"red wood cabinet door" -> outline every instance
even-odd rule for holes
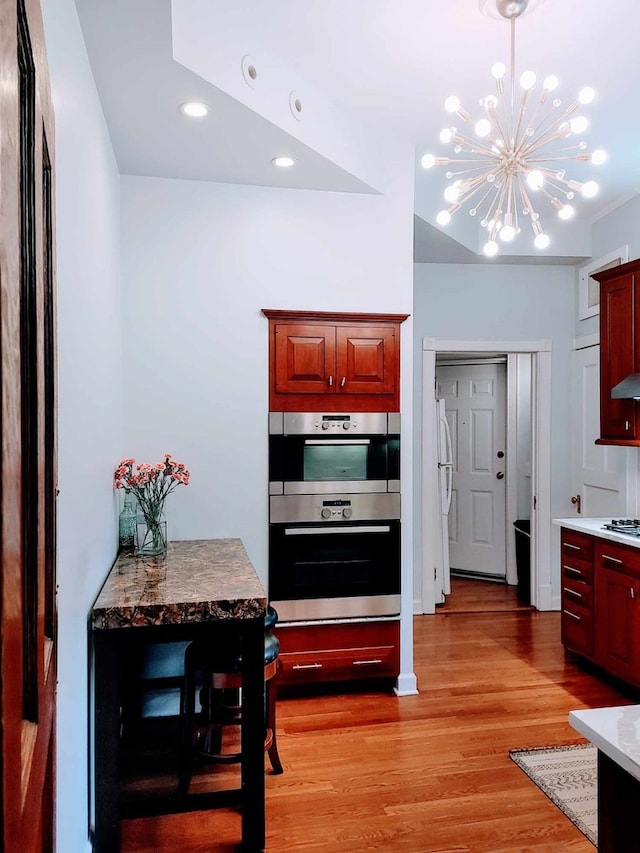
[[[334,393],[336,385],[336,359],[335,326],[310,323],[293,324],[286,323],[274,325],[274,359],[275,393],[315,394]]]
[[[634,360],[634,284],[635,276],[631,273],[626,273],[601,283],[600,322],[601,369],[600,407],[601,411],[601,441],[610,440],[636,440],[636,424],[635,405],[633,400],[621,400],[611,399],[611,389],[624,378],[635,371]]]
[[[595,596],[597,604],[596,633],[596,653],[597,663],[608,671],[633,684],[638,684],[640,673],[639,669],[638,630],[640,623],[638,616],[638,597],[640,588],[637,580],[614,569],[601,566],[597,573]]]
[[[337,326],[337,393],[360,394],[393,395],[396,391],[399,362],[397,327],[391,326]]]

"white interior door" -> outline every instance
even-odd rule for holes
[[[580,512],[583,517],[626,517],[635,505],[628,494],[629,483],[629,450],[623,447],[602,445],[596,445],[595,441],[599,436],[599,364],[600,348],[597,344],[573,351],[573,399],[572,403],[573,435],[573,497],[577,500],[567,502],[567,517]]]
[[[485,364],[436,366],[437,396],[444,399],[451,434],[453,467],[451,506],[449,514],[449,551],[451,570],[504,579],[506,572],[505,472],[506,434],[506,364]]]

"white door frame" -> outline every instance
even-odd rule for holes
[[[551,341],[478,341],[423,338],[422,413],[422,548],[421,561],[422,613],[435,613],[434,557],[435,525],[439,523],[437,472],[437,438],[432,431],[434,401],[436,353],[487,353],[512,354],[529,353],[532,357],[532,472],[531,483],[533,508],[531,530],[531,603],[539,610],[552,610],[551,582]],[[507,490],[507,513],[515,515],[516,499],[514,477],[508,477]],[[507,378],[508,395],[511,387]],[[430,470],[434,476],[425,476]],[[510,558],[514,552],[509,548]]]

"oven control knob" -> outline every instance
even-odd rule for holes
[[[321,516],[326,519],[331,517],[331,510],[326,507],[321,510]]]
[[[322,423],[322,429],[324,430],[328,430],[330,425],[329,422],[326,421]]]
[[[343,517],[348,519],[352,517],[353,512],[352,508],[348,507],[345,507],[342,512]]]
[[[343,428],[344,430],[348,430],[350,427],[350,422],[344,422],[343,424]]]

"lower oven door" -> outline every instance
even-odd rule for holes
[[[371,617],[400,614],[400,521],[392,520],[378,522],[315,524],[271,524],[270,529],[269,595],[281,621],[293,621],[338,618]]]

